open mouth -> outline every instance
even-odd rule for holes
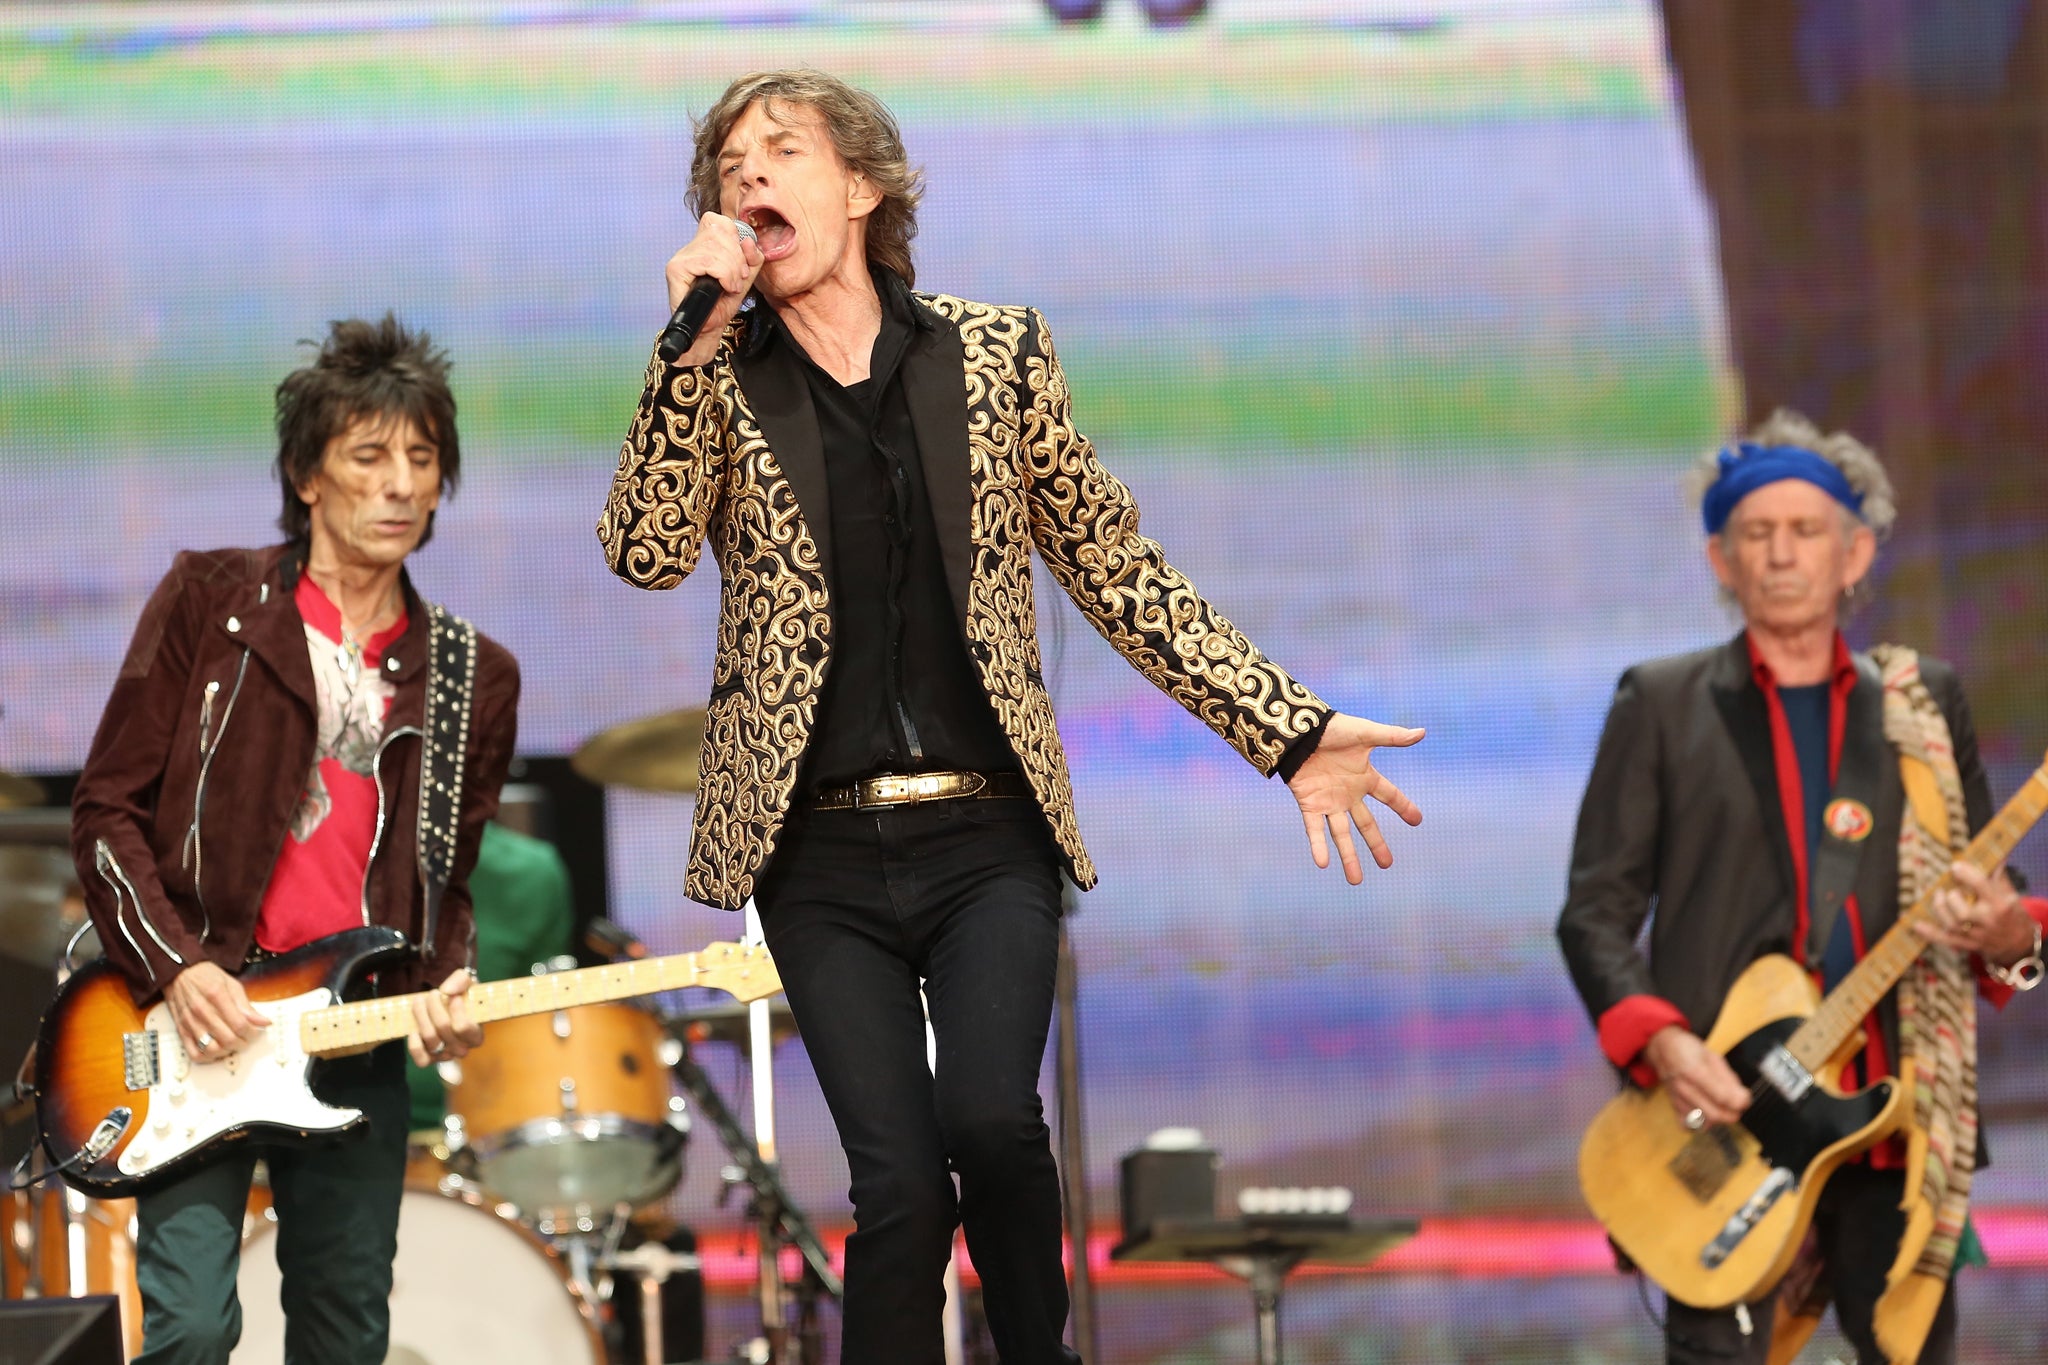
[[[755,230],[758,245],[766,260],[775,261],[789,254],[795,245],[795,230],[786,218],[774,209],[762,205],[746,211],[741,217]]]

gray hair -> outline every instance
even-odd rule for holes
[[[1788,408],[1779,408],[1742,438],[1749,443],[1765,446],[1795,446],[1814,452],[1837,467],[1862,500],[1860,513],[1842,507],[1844,532],[1851,535],[1859,527],[1870,530],[1880,546],[1888,539],[1897,517],[1894,487],[1875,453],[1845,431],[1825,435],[1805,416]],[[1700,454],[1687,474],[1685,484],[1689,503],[1697,510],[1720,473],[1720,448]],[[1859,607],[1869,594],[1853,588],[1843,599],[1844,612]],[[1735,605],[1734,595],[1724,585],[1717,593],[1725,605]],[[1720,533],[1724,539],[1732,532],[1732,520]]]
[[[1880,544],[1890,536],[1897,514],[1893,485],[1874,452],[1845,431],[1824,435],[1808,418],[1793,410],[1780,407],[1742,439],[1761,446],[1795,446],[1814,452],[1836,466],[1863,501],[1860,514],[1843,509],[1851,528],[1859,524],[1871,530]],[[1688,503],[1697,509],[1720,474],[1719,459],[1720,448],[1700,454],[1685,478]]]

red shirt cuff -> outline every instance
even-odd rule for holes
[[[1658,1078],[1654,1069],[1640,1055],[1650,1038],[1666,1026],[1690,1028],[1689,1022],[1678,1008],[1667,1000],[1646,993],[1625,997],[1601,1015],[1598,1024],[1598,1037],[1603,1052],[1614,1065],[1627,1071],[1637,1084],[1647,1088],[1656,1085]]]
[[[2017,993],[2015,989],[1988,977],[1985,963],[1979,958],[1973,960],[1978,979],[1978,992],[1988,1002],[2000,1010]],[[2048,934],[2048,898],[2028,896],[2022,898],[2022,905],[2038,925]]]

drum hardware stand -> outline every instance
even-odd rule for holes
[[[53,1197],[62,1198],[62,1187],[42,1184],[39,1172],[37,1179],[21,1181],[19,1172],[32,1164],[40,1166],[40,1143],[35,1143],[24,1155],[17,1167],[15,1191],[23,1195],[25,1211],[13,1219],[7,1231],[6,1255],[17,1260],[23,1270],[22,1295],[24,1299],[42,1298],[47,1293],[42,1276],[42,1259],[38,1254],[43,1222],[43,1201]],[[67,1200],[66,1217],[67,1228],[70,1220]]]
[[[642,1357],[641,1365],[666,1365],[661,1291],[669,1276],[701,1269],[700,1258],[694,1254],[674,1252],[657,1240],[650,1239],[629,1251],[608,1251],[598,1264],[609,1274],[623,1272],[633,1275],[639,1286]]]
[[[777,1169],[764,1159],[704,1070],[686,1046],[670,1067],[700,1113],[713,1126],[732,1161],[721,1173],[728,1189],[744,1184],[751,1192],[747,1214],[757,1227],[764,1309],[774,1310],[783,1302],[778,1253],[784,1245],[794,1247],[802,1257],[805,1269],[796,1289],[799,1343],[806,1348],[805,1361],[819,1360],[814,1312],[820,1294],[838,1300],[844,1289],[818,1236],[781,1183]],[[764,1315],[763,1329],[777,1333],[766,1342],[773,1351],[786,1332],[779,1322]],[[677,1039],[686,1043],[686,1021],[671,1017],[664,1022]],[[773,1303],[767,1288],[772,1280]]]
[[[744,1215],[755,1228],[757,1255],[757,1294],[761,1312],[762,1336],[744,1346],[742,1358],[750,1365],[786,1365],[793,1360],[805,1365],[823,1365],[823,1338],[817,1310],[820,1294],[829,1291],[808,1254],[794,1288],[783,1279],[780,1256],[784,1248],[796,1244],[785,1229],[791,1214],[778,1179],[774,1191],[753,1186]],[[720,1198],[740,1183],[753,1184],[741,1168],[729,1165],[720,1172],[726,1183]],[[766,1167],[773,1179],[775,1167]],[[794,1329],[790,1324],[794,1305]]]
[[[781,1183],[774,1153],[774,1133],[771,1012],[766,998],[748,1004],[749,1046],[754,1092],[756,1137],[749,1137],[713,1083],[691,1054],[688,1030],[692,1020],[684,1013],[664,1012],[659,1017],[671,1040],[658,1055],[715,1130],[734,1163],[722,1168],[721,1206],[733,1187],[744,1183],[751,1190],[745,1217],[756,1226],[763,1335],[742,1348],[749,1365],[783,1365],[788,1359],[790,1303],[796,1304],[795,1337],[803,1365],[823,1365],[823,1341],[816,1314],[819,1295],[843,1298],[843,1287],[818,1236]],[[780,1254],[785,1247],[796,1248],[804,1268],[792,1293],[781,1277]],[[645,953],[606,938],[589,946],[602,956],[635,957]],[[748,902],[743,942],[760,946],[764,939],[756,907]],[[603,1259],[619,1262],[614,1241]],[[672,1264],[662,1276],[682,1268]]]
[[[758,1285],[764,1340],[770,1365],[783,1365],[789,1358],[791,1291],[781,1272],[781,1253],[788,1240],[784,1235],[783,1215],[791,1209],[786,1190],[777,1178],[771,1187],[754,1184],[747,1214],[756,1226]],[[772,1023],[769,1002],[765,998],[749,1003],[749,1057],[754,1115],[754,1152],[766,1172],[779,1173],[775,1127]],[[816,1266],[808,1255],[794,1295],[797,1355],[804,1365],[822,1365],[822,1338],[817,1318]],[[765,947],[765,932],[757,904],[750,897],[744,909],[745,929],[741,942]]]
[[[605,1271],[616,1258],[632,1212],[631,1204],[621,1203],[615,1207],[604,1225],[598,1250],[593,1254],[591,1243],[596,1234],[591,1230],[579,1228],[572,1224],[568,1228],[551,1231],[543,1225],[542,1234],[561,1247],[569,1267],[571,1283],[594,1304],[602,1304],[611,1298],[612,1287],[608,1279],[601,1286],[595,1273]]]
[[[67,1284],[66,1297],[78,1298],[90,1295],[83,1228],[88,1222],[88,1198],[59,1180],[50,1180],[56,1169],[41,1155],[39,1144],[24,1157],[23,1164],[33,1164],[37,1172],[33,1180],[17,1188],[25,1197],[25,1210],[7,1231],[5,1255],[16,1259],[23,1271],[21,1298],[37,1299],[49,1296],[50,1288],[44,1281],[43,1247],[47,1201],[56,1200]]]

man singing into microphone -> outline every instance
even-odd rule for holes
[[[891,115],[874,97],[813,70],[751,74],[733,83],[697,127],[691,182],[700,229],[666,269],[672,309],[705,277],[722,287],[703,329],[673,363],[654,358],[598,531],[614,572],[644,589],[675,587],[709,544],[722,574],[722,611],[686,890],[696,900],[734,910],[753,897],[849,1161],[857,1229],[846,1245],[843,1362],[938,1365],[944,1268],[955,1224],[963,1224],[1004,1365],[1068,1361],[1058,1182],[1036,1086],[1051,1015],[1062,872],[1087,889],[1096,875],[1081,841],[1037,646],[1030,557],[1032,550],[1108,641],[1261,770],[1289,782],[1320,868],[1333,840],[1349,881],[1364,879],[1352,826],[1382,868],[1393,861],[1366,798],[1417,824],[1418,807],[1372,765],[1375,747],[1414,744],[1423,733],[1338,714],[1257,651],[1139,531],[1135,502],[1071,422],[1067,387],[1043,319],[1033,310],[914,292],[910,248],[921,187]],[[927,1068],[921,979],[937,1044],[936,1068]]]

